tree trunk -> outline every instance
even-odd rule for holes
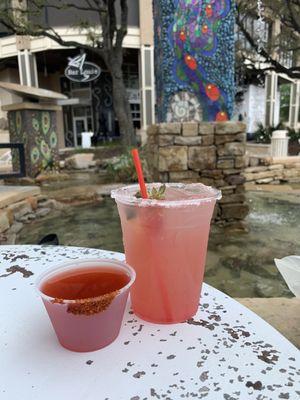
[[[120,131],[122,143],[127,146],[135,145],[136,141],[130,106],[123,78],[122,66],[115,64],[111,66],[111,70],[113,90],[113,98],[114,110],[118,120],[119,124]]]

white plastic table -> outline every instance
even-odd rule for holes
[[[66,259],[105,257],[123,260],[123,254],[92,249],[65,247],[7,246],[0,249],[0,400],[101,400],[200,399],[204,398],[208,400],[286,399],[295,400],[300,398],[300,352],[279,333],[255,314],[218,290],[204,284],[202,292],[201,305],[196,316],[187,322],[173,325],[156,325],[142,321],[133,314],[128,305],[120,335],[114,343],[100,351],[89,353],[77,353],[66,350],[59,345],[43,305],[33,286],[37,275],[45,269]]]

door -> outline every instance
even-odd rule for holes
[[[75,147],[81,146],[82,140],[81,133],[85,131],[88,131],[88,124],[87,117],[85,116],[81,117],[74,117],[73,122],[74,120],[74,143]]]

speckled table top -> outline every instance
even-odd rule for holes
[[[205,284],[202,290],[201,305],[196,316],[187,322],[173,325],[156,325],[142,321],[133,314],[128,304],[120,335],[112,345],[94,353],[76,353],[68,351],[59,345],[41,301],[33,286],[37,275],[45,269],[67,259],[105,257],[119,259],[125,258],[122,254],[92,249],[65,247],[9,246],[0,248],[0,400],[45,400],[50,399],[69,400],[135,400],[196,398],[209,400],[286,399],[295,400],[300,398],[300,353],[294,346],[269,325],[252,312],[221,292]]]

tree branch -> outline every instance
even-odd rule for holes
[[[116,30],[117,29],[116,25],[117,23],[116,19],[115,4],[115,0],[112,0],[108,1],[108,10],[109,24],[109,28],[110,40],[113,45],[113,43],[114,39]]]
[[[289,18],[291,22],[292,26],[295,30],[296,31],[300,34],[300,23],[296,20],[295,15],[297,15],[296,10],[293,10],[292,8],[292,4],[291,0],[286,0],[288,11],[289,9]],[[298,3],[299,10],[297,11],[300,11],[300,6],[299,8],[300,3]]]
[[[127,0],[120,0],[121,12],[121,25],[119,29],[117,29],[116,44],[116,48],[121,48],[125,37],[127,35],[128,15],[128,9]]]
[[[263,70],[274,70],[279,73],[282,73],[287,75],[293,79],[299,79],[300,77],[299,68],[297,67],[293,68],[289,68],[285,67],[282,63],[272,57],[264,48],[260,48],[255,40],[245,27],[245,25],[243,24],[241,16],[245,16],[245,13],[241,11],[239,4],[237,10],[236,21],[237,25],[247,41],[256,53],[260,56],[264,58],[265,62],[270,64],[270,66]],[[253,62],[257,62],[257,60],[250,60]],[[245,57],[249,60],[251,58]]]
[[[45,7],[54,9],[62,11],[64,10],[71,9],[76,9],[82,11],[102,12],[101,11],[101,9],[97,7],[87,6],[88,7],[81,6],[77,4],[65,2],[63,2],[60,5],[51,3],[51,4],[47,1],[46,1],[42,4],[43,3],[38,3],[34,0],[29,0],[28,3],[32,3],[35,7],[41,10]]]
[[[85,0],[85,1],[87,4],[89,8],[90,6],[91,10],[93,8],[92,4],[90,0]],[[99,8],[98,7],[98,9],[99,9]]]
[[[105,57],[104,50],[97,48],[91,46],[86,44],[75,41],[64,40],[53,28],[45,29],[41,27],[38,28],[35,30],[26,29],[26,35],[34,37],[47,37],[64,47],[69,47],[82,48],[89,51],[93,52],[100,56],[105,62]],[[17,35],[25,33],[21,30],[20,32],[18,28],[12,24],[9,24],[7,21],[0,18],[0,23],[4,25],[10,32]]]
[[[18,35],[28,35],[34,37],[40,37],[44,36],[64,47],[80,47],[98,54],[104,61],[106,65],[110,62],[118,62],[122,63],[123,55],[123,50],[122,46],[124,38],[127,34],[128,12],[127,0],[120,0],[121,16],[120,25],[118,28],[115,6],[115,0],[85,0],[85,3],[75,4],[59,0],[55,3],[48,0],[41,1],[39,0],[28,0],[28,3],[33,7],[29,10],[25,10],[17,6],[6,10],[6,16],[0,11],[0,22],[12,33]],[[93,45],[84,44],[71,40],[64,40],[62,37],[54,28],[33,23],[32,21],[19,20],[14,17],[14,12],[19,10],[24,15],[36,14],[43,11],[44,7],[63,11],[67,9],[76,9],[82,11],[92,11],[98,13],[102,30],[103,44],[94,38]]]
[[[99,13],[100,22],[102,30],[103,43],[103,47],[105,50],[106,64],[108,60],[107,58],[107,54],[112,50],[112,43],[110,39],[110,25],[108,7],[107,0],[93,0],[96,2],[102,7],[106,9],[106,13]]]

